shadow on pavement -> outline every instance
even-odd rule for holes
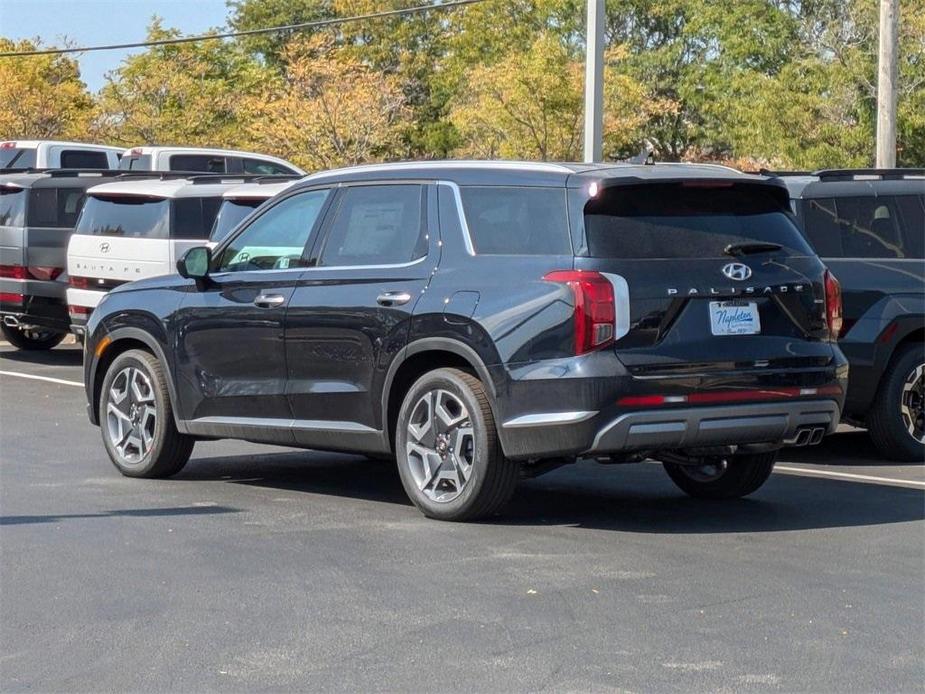
[[[3,350],[0,354],[0,362],[5,361],[56,366],[82,366],[82,351],[79,346],[71,345],[43,351]]]
[[[776,474],[751,498],[719,502],[692,500],[675,488],[659,465],[650,464],[604,467],[591,462],[584,462],[520,484],[511,503],[499,515],[485,522],[508,525],[561,525],[644,533],[700,533],[775,532],[819,528],[863,526],[925,520],[925,492],[916,489],[780,474]],[[295,452],[252,457],[221,457],[193,461],[176,479],[195,480],[225,480],[232,483],[406,506],[410,505],[393,464],[342,455],[307,452]]]
[[[899,463],[884,458],[875,446],[865,430],[839,433],[826,438],[821,445],[802,448],[786,449],[781,456],[781,460],[827,466],[866,466],[925,465],[925,461]]]
[[[55,523],[63,520],[118,517],[150,517],[173,516],[210,515],[233,513],[237,513],[238,509],[219,506],[207,506],[199,507],[192,507],[159,508],[145,509],[125,509],[94,513],[4,516],[0,516],[0,526],[48,523]]]

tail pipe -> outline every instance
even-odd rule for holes
[[[784,441],[787,446],[798,447],[817,445],[821,442],[826,432],[826,428],[817,426],[809,426],[799,428],[793,437]]]
[[[3,324],[8,327],[16,328],[20,326],[19,319],[15,316],[7,315],[3,317]]]

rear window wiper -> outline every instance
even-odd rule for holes
[[[757,253],[776,251],[782,249],[782,245],[771,242],[751,242],[747,243],[729,244],[724,248],[723,253],[732,256],[747,255]]]

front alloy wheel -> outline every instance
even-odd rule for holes
[[[876,395],[867,415],[866,423],[872,439],[883,456],[897,461],[922,462],[925,458],[925,345],[914,343],[899,346],[883,375]]]
[[[902,386],[900,405],[900,414],[907,431],[911,437],[921,444],[925,444],[925,364],[918,364],[907,376]]]
[[[133,366],[128,366],[116,374],[109,389],[107,408],[107,428],[111,444],[123,459],[127,465],[137,465],[150,450],[153,444],[157,421],[157,407],[150,377],[140,369]]]

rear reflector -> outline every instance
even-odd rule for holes
[[[691,404],[708,404],[776,400],[781,400],[799,397],[811,397],[841,395],[843,390],[837,384],[818,387],[788,387],[744,390],[738,391],[712,391],[693,393],[686,395],[652,395],[630,396],[619,399],[616,404],[622,407],[648,407],[682,403]]]
[[[615,333],[615,299],[613,286],[608,279],[598,272],[563,270],[550,272],[544,276],[544,280],[568,285],[574,295],[574,328],[575,332],[574,345],[575,354],[580,355],[603,347],[613,342]]]
[[[0,278],[15,279],[24,280],[28,278],[28,275],[26,267],[18,265],[0,265]]]
[[[12,293],[0,292],[0,303],[9,303],[22,304],[24,298],[22,294]]]
[[[89,289],[89,279],[85,277],[70,276],[69,281],[69,286],[79,289]]]

